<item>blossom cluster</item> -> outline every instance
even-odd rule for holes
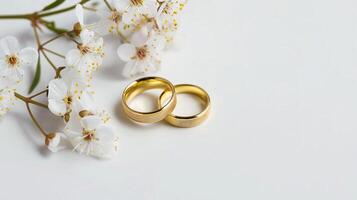
[[[188,0],[113,0],[112,5],[105,1],[106,9],[95,11],[100,17],[99,21],[89,24],[84,23],[84,7],[80,4],[76,5],[75,10],[78,22],[74,26],[73,30],[66,33],[76,45],[73,49],[69,50],[65,56],[44,48],[40,41],[37,31],[42,29],[38,26],[42,23],[48,23],[45,26],[55,29],[54,25],[37,17],[41,16],[36,12],[30,18],[38,46],[37,50],[30,47],[21,49],[18,41],[15,37],[9,36],[0,40],[0,101],[0,116],[6,114],[13,105],[16,98],[23,100],[26,104],[31,117],[35,124],[45,137],[45,143],[50,151],[55,152],[66,148],[70,148],[77,152],[96,157],[105,158],[113,156],[118,150],[118,133],[110,126],[110,117],[107,112],[96,104],[92,85],[94,74],[101,67],[104,56],[104,36],[110,34],[115,35],[121,42],[116,53],[120,59],[126,63],[122,73],[126,77],[132,77],[159,70],[161,63],[160,56],[163,50],[171,45],[178,28],[180,14]],[[26,98],[15,91],[23,80],[25,67],[33,68],[40,65],[39,53],[41,52],[54,69],[57,75],[48,84],[46,90],[37,94],[47,94],[48,100],[47,105],[32,100],[36,95]],[[46,132],[35,119],[29,108],[30,103],[46,108],[66,124],[62,131]],[[44,51],[48,51],[65,58],[65,67],[57,67],[49,60]],[[39,12],[49,10],[59,5],[62,1],[56,1]]]
[[[85,25],[83,18],[83,8],[78,4],[76,11],[79,22],[81,26],[91,30],[102,36],[109,34],[115,34],[124,42],[118,48],[117,53],[120,59],[126,63],[122,73],[124,77],[133,77],[147,73],[154,72],[160,69],[161,62],[160,57],[163,50],[171,45],[178,28],[180,14],[188,0],[114,0],[110,9],[102,10],[97,11],[101,18],[99,22]]]
[[[0,41],[1,50],[0,69],[0,117],[7,113],[14,104],[15,99],[15,92],[19,84],[23,81],[24,73],[23,67],[30,67],[36,65],[37,61],[38,53],[34,48],[29,47],[21,49],[18,41],[15,37],[11,36],[4,37]]]
[[[118,150],[118,135],[110,125],[110,117],[105,110],[98,107],[94,100],[93,92],[91,88],[93,74],[102,64],[104,53],[103,43],[103,38],[98,35],[94,32],[87,29],[82,29],[79,35],[81,41],[76,47],[68,52],[65,58],[67,68],[61,71],[61,77],[51,80],[48,86],[48,107],[51,112],[56,115],[62,117],[66,125],[63,132],[49,134],[45,141],[51,151],[56,152],[66,147],[66,142],[70,143],[77,152],[101,158],[113,156]]]

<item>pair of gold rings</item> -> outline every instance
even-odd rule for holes
[[[160,121],[165,120],[172,125],[185,128],[194,127],[200,124],[207,119],[211,108],[210,98],[207,92],[198,86],[187,84],[174,85],[166,79],[158,77],[146,77],[137,80],[127,86],[123,93],[122,97],[122,101],[123,109],[129,118],[137,122],[144,123],[155,123]],[[200,100],[204,108],[201,112],[195,115],[191,116],[177,116],[172,113],[176,106],[177,101],[176,94],[182,94],[184,93],[189,94],[197,96]],[[158,107],[156,110],[149,112],[143,112],[137,111],[129,107],[128,103],[140,94],[144,93],[146,91],[153,89],[162,89],[163,91],[159,97],[158,103]]]

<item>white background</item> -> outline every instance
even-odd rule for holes
[[[162,123],[149,126],[139,126],[126,119],[119,106],[121,92],[131,80],[122,79],[120,72],[123,65],[114,54],[119,41],[106,46],[107,58],[101,71],[97,73],[95,83],[98,101],[110,112],[121,139],[120,152],[114,159],[102,161],[79,155],[70,151],[51,154],[43,146],[43,139],[28,117],[22,102],[18,101],[15,108],[0,121],[0,199],[89,199],[156,200],[205,200],[270,199],[275,200],[312,199],[357,199],[357,122],[357,2],[352,0],[191,0],[187,6],[176,46],[164,55],[162,72],[156,74],[165,77],[175,83],[193,83],[202,86],[210,93],[213,103],[213,112],[208,121],[201,126],[190,129],[177,129]],[[11,34],[17,36],[24,46],[33,44],[32,34],[27,21],[0,21],[1,37]],[[1,3],[0,14],[20,13],[39,9],[49,2],[43,1],[12,0]],[[58,119],[41,110],[36,110],[36,114],[49,130],[59,131],[62,124],[52,125]],[[59,24],[69,28],[75,20],[73,12],[61,15]],[[44,70],[39,89],[45,87],[52,75],[48,65],[44,65]],[[64,53],[74,46],[68,42],[62,42],[49,46]],[[21,90],[25,94],[34,69],[27,69],[28,74]],[[107,42],[114,39],[108,36]]]

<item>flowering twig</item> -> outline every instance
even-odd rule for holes
[[[65,8],[53,11],[41,13],[37,16],[41,17],[45,17],[54,15],[62,13],[67,12],[74,9],[77,4]],[[26,14],[20,14],[4,15],[0,15],[0,19],[25,19],[30,20],[34,13],[30,13]],[[78,3],[79,4],[84,4],[91,0],[83,0]]]
[[[42,46],[41,47],[41,43],[37,29],[36,24],[33,24],[33,30],[35,37],[38,48],[38,51],[41,52],[52,68],[53,68],[56,72],[57,68],[55,65],[50,59],[47,55]]]
[[[122,41],[116,52],[120,59],[126,62],[123,76],[130,77],[156,71],[160,68],[161,61],[159,57],[161,52],[173,39],[173,35],[177,29],[177,15],[181,11],[187,0],[157,0],[131,1],[130,6],[127,1],[120,0],[114,4],[110,4],[107,0],[102,0],[108,9],[103,10],[104,14],[99,21],[92,24],[85,24],[83,9],[94,11],[97,9],[81,6],[91,0],[82,0],[77,4],[59,9],[55,9],[65,1],[63,0],[55,0],[43,8],[32,13],[13,15],[0,15],[0,19],[24,19],[30,21],[36,43],[37,49],[29,47],[18,49],[19,43],[15,37],[6,37],[1,40],[1,50],[5,52],[4,60],[6,65],[6,72],[4,76],[4,83],[0,83],[0,95],[1,99],[0,110],[0,115],[6,114],[16,98],[24,102],[30,117],[41,133],[46,138],[45,143],[49,150],[56,152],[59,148],[61,139],[68,140],[76,151],[98,157],[109,157],[117,151],[118,140],[117,133],[108,124],[109,117],[106,111],[98,107],[93,99],[92,87],[93,73],[102,66],[104,54],[104,35],[113,33]],[[45,89],[27,97],[15,92],[22,79],[24,72],[23,67],[36,67],[34,78],[29,89],[30,94],[39,83],[41,74],[41,56],[44,57],[55,73],[54,79],[50,81]],[[66,123],[66,127],[59,132],[47,132],[36,118],[31,109],[32,104],[47,109],[53,114],[61,118]],[[75,8],[77,18],[71,31],[56,26],[56,22],[45,17],[64,13]],[[63,54],[55,48],[45,46],[60,38],[66,38],[75,43],[75,47]],[[44,27],[57,35],[43,42],[40,33]],[[51,59],[53,55],[65,59],[65,66],[59,66]],[[42,95],[46,95],[47,99],[46,105],[34,99]]]
[[[23,14],[19,15],[0,15],[0,19],[29,19],[31,15],[32,14]]]

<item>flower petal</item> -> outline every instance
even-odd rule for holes
[[[0,42],[1,47],[5,54],[8,54],[6,55],[17,53],[19,50],[19,44],[18,39],[12,36],[8,36],[6,37],[1,39]]]
[[[80,100],[78,101],[79,103],[78,107],[79,111],[85,110],[89,111],[93,113],[96,113],[97,109],[97,106],[94,101],[93,97],[88,91],[84,91],[81,96]]]
[[[96,135],[97,141],[94,141],[90,153],[91,155],[100,158],[110,158],[118,151],[118,147],[119,141],[118,137],[113,130],[107,126],[99,126],[96,132]]]
[[[62,101],[61,101],[54,99],[49,99],[48,102],[49,102],[48,106],[50,111],[54,114],[58,116],[63,116],[67,111],[67,109],[65,103]]]
[[[136,72],[136,68],[137,62],[136,60],[130,60],[130,61],[126,63],[122,72],[122,75],[127,78],[133,77]]]
[[[98,35],[103,36],[108,35],[110,33],[114,33],[117,26],[113,21],[106,18],[104,18],[95,23],[89,24],[86,25],[86,28],[94,32]]]
[[[99,126],[96,130],[96,138],[102,143],[108,143],[113,142],[114,137],[115,133],[113,129],[107,126],[103,125]]]
[[[54,79],[50,81],[49,86],[49,91],[48,98],[51,99],[59,101],[62,101],[68,93],[68,88],[64,81],[61,79]]]
[[[81,121],[82,127],[88,130],[94,130],[102,123],[101,119],[97,116],[87,116],[81,119]]]
[[[81,39],[83,44],[85,45],[90,43],[94,42],[95,38],[95,34],[94,32],[87,29],[85,29],[81,31],[80,36]]]
[[[76,67],[78,64],[80,60],[81,56],[81,54],[79,50],[77,49],[74,49],[70,50],[66,55],[66,59],[65,57],[66,63],[69,67]]]
[[[135,9],[134,8],[130,9],[127,9],[126,13],[125,11],[122,17],[122,22],[126,24],[133,24],[136,20],[137,16],[138,18],[138,13],[136,7]]]
[[[38,52],[33,48],[29,47],[22,49],[19,54],[19,56],[21,60],[21,64],[25,66],[35,66],[37,63],[38,56]]]
[[[142,47],[147,42],[148,38],[148,30],[146,26],[145,26],[139,30],[140,31],[135,32],[131,38],[130,42],[132,42],[130,43],[137,47]]]
[[[127,10],[130,6],[130,0],[115,0],[114,3],[114,5],[116,9],[117,10],[121,12],[123,12]]]
[[[2,83],[0,85],[3,86],[8,87],[10,88],[15,86],[23,80],[24,72],[22,69],[16,68],[9,68],[7,67],[0,70],[0,78]]]
[[[135,46],[131,44],[126,43],[121,45],[120,45],[117,50],[117,53],[120,59],[126,62],[132,59],[136,54],[136,48]]]
[[[144,2],[143,9],[143,13],[147,15],[149,17],[153,17],[157,15],[158,9],[159,4],[158,4],[156,0],[145,0]]]

